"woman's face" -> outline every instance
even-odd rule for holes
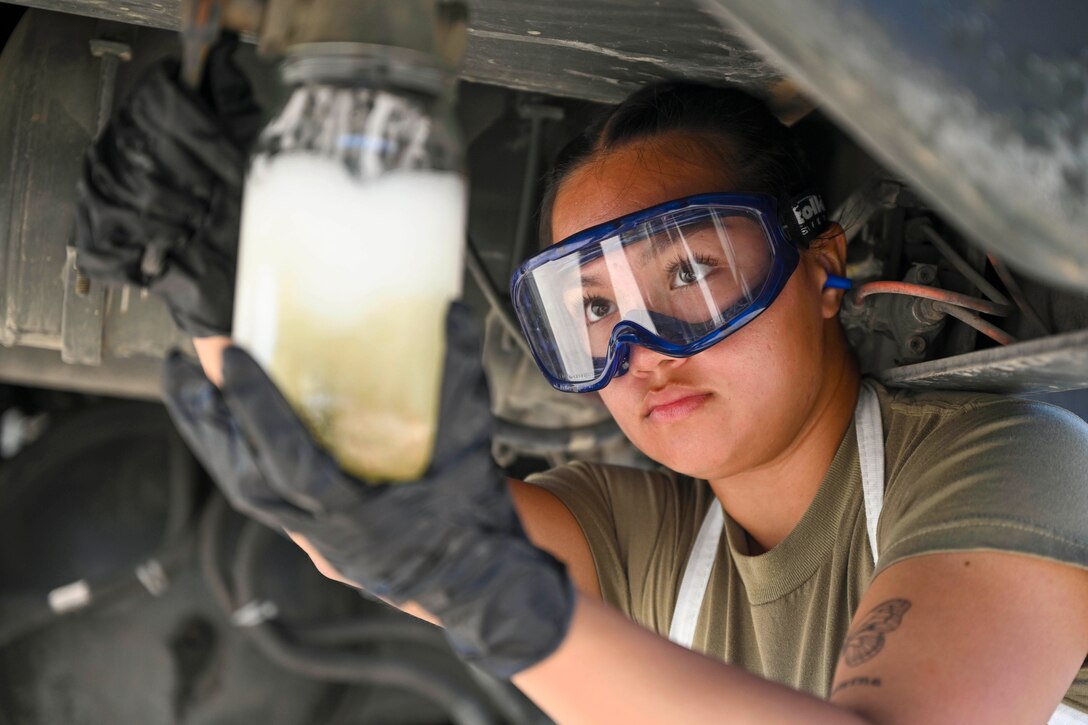
[[[613,379],[599,394],[626,435],[648,456],[678,472],[706,479],[723,478],[770,464],[787,452],[805,430],[821,392],[840,372],[845,350],[835,319],[842,293],[822,288],[828,272],[841,274],[842,240],[802,254],[800,264],[774,303],[756,319],[720,343],[690,358],[671,358],[635,345],[631,350],[627,374]],[[699,193],[737,191],[721,168],[714,168],[688,136],[672,135],[632,143],[593,159],[569,175],[558,190],[552,216],[553,239],[558,240],[596,224],[675,198]]]

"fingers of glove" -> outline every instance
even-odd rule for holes
[[[210,171],[195,163],[180,173],[178,167],[162,168],[162,164],[149,150],[145,131],[137,127],[128,114],[122,113],[87,152],[81,179],[85,186],[96,191],[102,203],[128,207],[142,216],[149,216],[177,226],[188,226],[206,214],[216,185],[216,180]]]
[[[164,403],[180,434],[234,507],[274,528],[292,527],[301,516],[267,485],[252,454],[217,389],[206,377],[198,365],[174,352],[165,361],[163,383]]]
[[[240,208],[240,191],[221,182],[195,161],[185,174],[203,188],[179,188],[179,179],[159,172],[158,163],[144,148],[144,131],[123,113],[88,153],[78,188],[79,211],[76,244],[88,259],[82,264],[93,277],[143,284],[159,275],[161,268],[143,269],[144,253],[150,248],[185,259],[187,267],[214,270],[225,266],[231,279],[223,281],[213,274],[204,284],[204,296],[212,298],[210,307],[222,308],[218,298],[227,297],[226,307],[231,305]],[[225,310],[204,322],[218,332],[229,330],[230,310]],[[185,316],[186,300],[180,299],[174,312]]]
[[[204,72],[201,93],[234,141],[241,149],[248,149],[256,139],[262,125],[262,112],[255,99],[248,79],[238,66],[235,59],[235,53],[239,45],[238,37],[235,33],[224,32],[217,43],[209,50]]]
[[[241,190],[221,184],[214,189],[209,208],[199,231],[199,236],[209,247],[234,263],[237,261],[241,222],[241,207],[242,197]]]
[[[448,309],[446,325],[446,355],[443,373],[439,419],[432,470],[441,470],[469,452],[487,450],[486,457],[490,461],[490,449],[492,417],[488,385],[481,361],[482,345],[479,329],[469,309],[461,302],[452,302]]]
[[[79,251],[79,269],[93,278],[110,282],[139,283],[140,249],[123,243],[119,245],[109,243],[109,230],[111,223],[103,218],[102,209],[87,200],[94,197],[94,191],[86,189],[81,182],[77,187],[78,200],[76,207],[76,217],[73,244]]]
[[[560,643],[567,632],[574,604],[573,586],[563,564],[522,537],[475,536],[472,545],[463,547],[461,556],[448,558],[445,569],[438,578],[445,583],[444,588],[418,594],[418,602],[429,611],[438,610],[451,643],[461,658],[480,664],[493,673],[507,677],[548,656]]]
[[[257,362],[240,348],[230,347],[223,354],[223,395],[229,411],[258,454],[258,463],[272,488],[285,499],[301,509],[320,515],[342,504],[366,496],[367,486],[342,472],[333,458],[314,441],[309,431],[277,388]]]
[[[118,199],[139,208],[149,208],[148,196],[162,189],[168,189],[183,197],[205,204],[216,185],[227,183],[237,187],[233,171],[230,181],[222,181],[219,171],[193,152],[182,139],[188,120],[169,109],[155,110],[148,98],[150,91],[140,88],[128,104],[124,106],[93,147],[96,170],[108,177],[102,183],[111,182],[118,191]],[[168,113],[177,122],[163,121],[160,115]],[[218,140],[225,148],[230,145],[223,137]]]
[[[107,281],[123,282],[143,286],[146,278],[141,269],[145,248],[152,244],[164,247],[184,245],[184,239],[178,236],[189,233],[170,223],[164,223],[152,216],[146,216],[125,204],[117,204],[103,196],[97,187],[82,181],[77,184],[77,205],[74,244],[79,251],[79,267],[90,277]]]
[[[198,198],[208,198],[215,182],[224,183],[240,189],[244,170],[241,156],[224,135],[210,120],[202,117],[200,111],[192,111],[190,104],[179,96],[164,100],[164,109],[158,109],[145,97],[123,112],[130,117],[132,124],[140,127],[147,135],[146,146],[140,150],[150,159],[151,169],[157,177],[171,179],[175,186]],[[163,123],[163,117],[174,117],[175,124]]]
[[[161,274],[147,285],[151,292],[165,300],[177,326],[192,337],[205,337],[229,334],[231,328],[235,266],[232,259],[214,260],[218,255],[208,254],[209,259],[197,257],[198,264],[193,266],[180,259],[172,259]]]
[[[224,181],[240,188],[244,173],[244,157],[225,132],[221,122],[207,104],[179,81],[171,63],[160,63],[152,68],[128,101],[125,110],[134,124],[145,132],[148,152],[155,158],[159,168],[183,180],[197,182],[201,181],[200,166]]]

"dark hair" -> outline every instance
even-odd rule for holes
[[[740,88],[679,81],[666,81],[643,87],[605,113],[563,149],[547,178],[539,216],[539,233],[542,244],[551,244],[551,219],[558,188],[568,175],[598,154],[610,151],[631,142],[673,132],[689,133],[731,173],[737,190],[770,194],[778,198],[787,198],[811,189],[808,169],[791,131],[775,117],[764,102]]]

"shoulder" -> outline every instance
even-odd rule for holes
[[[1088,566],[1088,437],[1088,424],[1062,408],[1035,401],[978,393],[947,391],[885,391],[880,392],[885,426],[886,448],[886,503],[880,523],[881,569],[903,556],[942,550],[992,549],[1016,551]]]
[[[584,462],[579,461],[526,477],[527,482],[552,492],[573,509],[593,509],[620,522],[631,519],[658,518],[664,513],[693,505],[693,481],[664,469],[645,469]]]
[[[1046,403],[1007,396],[957,391],[916,391],[883,389],[880,394],[885,426],[887,469],[890,479],[903,470],[916,474],[935,465],[943,472],[952,474],[984,469],[1000,469],[1011,474],[1038,473],[1035,464],[1044,463],[1049,469],[1059,468],[1070,474],[1070,483],[1084,484],[1084,463],[1088,462],[1088,424],[1069,411]]]
[[[592,463],[576,462],[527,477],[527,482],[541,487],[556,496],[569,510],[582,529],[596,565],[603,598],[646,626],[654,626],[662,611],[664,584],[671,585],[689,549],[713,494],[706,482],[694,480],[666,470],[646,470]]]

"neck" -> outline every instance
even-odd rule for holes
[[[771,549],[783,540],[796,526],[815,497],[853,417],[860,381],[857,365],[844,340],[839,339],[840,344],[828,347],[839,351],[829,362],[823,384],[812,406],[810,414],[790,444],[772,460],[756,469],[708,481],[725,510],[748,534],[754,554]]]

